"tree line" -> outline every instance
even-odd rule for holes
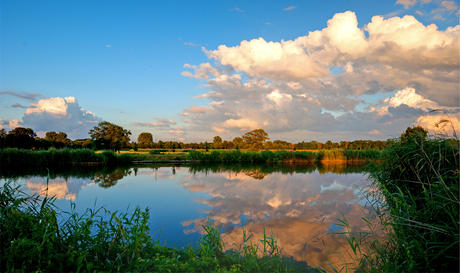
[[[89,148],[95,150],[108,150],[119,151],[122,149],[136,149],[140,148],[161,149],[223,149],[278,150],[316,150],[345,149],[360,150],[369,149],[382,150],[392,142],[392,138],[385,141],[377,140],[361,140],[333,142],[329,140],[324,143],[316,141],[304,141],[296,143],[292,143],[281,140],[270,141],[267,133],[262,129],[258,129],[250,131],[239,137],[236,137],[229,141],[223,140],[220,136],[216,135],[211,142],[193,142],[187,143],[175,141],[165,141],[159,140],[154,143],[152,134],[147,132],[142,132],[138,137],[136,142],[130,142],[130,138],[131,132],[118,125],[106,121],[102,121],[91,129],[88,133],[90,137],[85,139],[70,140],[66,133],[50,131],[45,133],[45,138],[38,137],[32,128],[17,127],[8,132],[4,129],[0,129],[0,144],[1,148],[16,148],[27,149],[46,150],[52,147],[57,148]],[[423,132],[426,136],[426,130],[419,126],[414,127],[409,127],[403,135],[415,132]]]

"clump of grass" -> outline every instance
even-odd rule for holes
[[[396,139],[386,150],[383,155],[383,161],[376,163],[370,171],[373,190],[366,193],[377,219],[374,223],[370,217],[364,219],[368,222],[368,231],[357,234],[351,231],[346,219],[341,219],[340,223],[345,229],[344,233],[347,237],[352,251],[346,254],[355,257],[355,264],[359,265],[360,270],[366,272],[459,272],[459,209],[460,205],[459,196],[459,183],[460,179],[459,164],[459,143],[456,139],[441,137],[426,139],[423,135],[415,134]],[[348,270],[354,268],[350,265],[342,269]]]
[[[76,214],[74,203],[65,221],[61,221],[61,213],[53,205],[54,198],[46,195],[41,199],[38,194],[30,196],[21,191],[19,186],[10,181],[4,184],[0,193],[0,231],[1,237],[0,268],[1,272],[23,272],[42,271],[77,272],[82,271],[95,272],[143,272],[147,271],[166,272],[301,272],[289,260],[281,257],[281,251],[272,234],[261,239],[262,246],[247,243],[242,249],[225,251],[220,227],[215,226],[213,221],[209,220],[208,225],[203,227],[205,231],[198,248],[175,249],[160,245],[159,241],[152,240],[149,228],[149,209],[142,210],[138,207],[127,213],[111,212],[102,207],[98,209],[89,209],[82,215]],[[243,231],[245,242],[252,236]]]

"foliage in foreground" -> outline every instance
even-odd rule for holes
[[[53,206],[53,198],[46,197],[41,200],[38,195],[29,196],[19,190],[19,186],[12,186],[12,182],[8,182],[1,188],[0,201],[0,229],[1,241],[0,268],[2,272],[28,271],[79,272],[77,271],[138,272],[150,271],[161,272],[277,272],[283,271],[295,272],[300,270],[283,257],[274,237],[264,235],[260,245],[248,244],[237,250],[223,252],[225,248],[222,241],[219,227],[214,226],[213,222],[209,221],[207,226],[203,226],[205,233],[197,249],[192,248],[176,249],[160,245],[159,241],[152,240],[149,229],[149,210],[136,209],[129,213],[111,212],[102,207],[96,210],[88,209],[83,216],[74,212],[74,206],[65,221],[58,223],[62,216]],[[247,236],[244,232],[246,242],[253,235]]]
[[[373,191],[367,191],[368,200],[372,205],[376,222],[372,220],[372,215],[365,219],[368,224],[367,231],[356,234],[344,219],[339,220],[345,229],[345,233],[351,247],[351,253],[342,254],[352,256],[363,272],[459,272],[459,209],[460,205],[459,196],[459,145],[457,140],[439,137],[427,140],[424,136],[415,134],[411,136],[407,135],[395,141],[384,153],[384,160],[370,171],[370,175],[373,180]],[[338,270],[348,270],[351,264]]]

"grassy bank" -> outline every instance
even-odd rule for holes
[[[215,226],[212,221],[208,221],[208,225],[203,227],[205,232],[200,241],[199,247],[178,249],[165,247],[158,241],[152,240],[149,228],[149,211],[138,208],[128,213],[110,212],[103,208],[95,210],[88,209],[83,216],[71,211],[66,221],[60,222],[60,212],[53,207],[53,198],[46,197],[41,200],[38,195],[30,196],[18,191],[18,187],[8,182],[1,188],[0,201],[0,218],[1,245],[0,262],[1,272],[29,272],[33,271],[72,272],[86,271],[97,272],[144,272],[148,271],[161,272],[298,272],[302,271],[288,259],[282,257],[276,238],[265,233],[259,244],[249,243],[224,253],[224,246],[219,227]],[[304,262],[303,272],[317,272],[313,269],[307,268]],[[243,232],[245,243],[252,236]]]
[[[311,163],[321,161],[352,161],[377,160],[381,158],[382,152],[377,150],[351,150],[336,149],[332,150],[306,151],[277,151],[243,152],[239,150],[225,151],[213,151],[209,153],[205,153],[193,150],[189,152],[187,159],[192,160],[200,160],[204,162],[211,163],[243,162],[262,163]]]
[[[169,153],[165,152],[157,153],[151,153],[139,152],[141,153],[128,152],[117,154],[111,151],[95,152],[89,149],[56,149],[52,148],[48,150],[38,151],[12,148],[0,149],[0,164],[5,165],[28,166],[73,165],[108,165],[119,166],[129,164],[134,161],[157,161],[180,160],[199,160],[205,163],[232,163],[236,162],[251,163],[310,163],[322,161],[358,161],[375,160],[380,158],[382,152],[377,150],[345,150],[341,149],[312,151],[263,151],[259,152],[249,151],[244,152],[239,150],[203,152],[188,149],[188,153]]]
[[[345,219],[341,219],[341,225],[345,227],[347,237],[352,248],[352,253],[343,254],[353,256],[363,272],[459,272],[459,218],[459,183],[460,179],[459,166],[459,144],[457,140],[444,138],[425,139],[418,135],[396,140],[383,154],[383,161],[373,166],[370,174],[373,180],[372,190],[366,192],[373,209],[373,215],[369,215],[367,219],[369,224],[366,231],[358,233],[349,226]]]
[[[67,148],[61,149],[52,149],[40,151],[36,151],[23,149],[8,148],[0,150],[0,163],[6,165],[29,166],[65,165],[74,164],[99,165],[97,164],[116,165],[125,165],[131,163],[132,160],[130,156],[122,154],[118,155],[112,151],[102,151],[101,153],[97,153],[89,149],[71,149]]]

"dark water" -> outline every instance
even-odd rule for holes
[[[137,206],[151,208],[151,233],[154,239],[158,239],[170,246],[196,245],[203,231],[200,225],[205,225],[208,217],[223,227],[224,240],[228,246],[242,246],[242,228],[246,229],[248,234],[253,234],[254,242],[263,238],[263,229],[268,233],[273,232],[283,253],[300,261],[306,261],[310,266],[319,265],[326,268],[325,261],[341,265],[345,260],[337,252],[344,254],[349,250],[348,241],[335,233],[343,230],[337,219],[346,218],[351,228],[357,229],[365,225],[360,219],[363,215],[365,201],[359,193],[359,189],[369,184],[362,165],[331,164],[329,165],[259,165],[232,165],[228,166],[190,165],[179,166],[167,165],[155,165],[113,169],[83,168],[60,168],[56,170],[50,170],[49,195],[55,195],[57,199],[55,205],[65,211],[69,211],[71,202],[76,204],[77,212],[82,213],[88,208],[96,208],[103,206],[112,211],[116,210],[125,212]],[[45,194],[47,170],[27,170],[2,169],[1,177],[3,182],[13,179],[23,184],[23,189],[30,193]]]

